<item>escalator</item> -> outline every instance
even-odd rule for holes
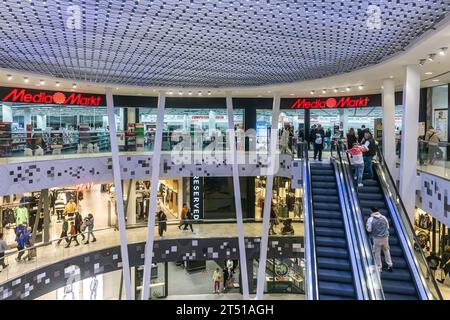
[[[355,182],[350,191],[355,199],[355,214],[360,214],[363,219],[355,218],[361,224],[365,224],[371,213],[370,207],[378,208],[381,214],[385,216],[389,223],[389,241],[390,251],[393,263],[393,272],[389,272],[385,269],[386,265],[384,256],[382,253],[383,270],[380,275],[382,291],[386,300],[414,300],[443,299],[436,284],[415,236],[414,231],[393,180],[385,163],[382,154],[378,151],[378,156],[374,163],[374,179],[363,179],[363,187],[357,188]],[[349,156],[339,154],[349,180],[353,182]],[[340,154],[344,152],[342,145],[339,149]],[[365,233],[368,240],[370,235]]]
[[[341,201],[339,195],[335,172],[333,164],[317,164],[315,163],[310,166],[310,177],[312,200],[312,214],[317,270],[318,299],[333,300],[358,299],[354,276],[354,266],[352,265],[342,209]]]

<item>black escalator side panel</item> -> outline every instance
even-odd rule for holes
[[[313,206],[314,232],[315,236],[319,291],[319,299],[327,300],[329,299],[333,300],[356,299],[356,292],[345,229],[335,175],[335,170],[332,164],[311,164],[311,182]]]

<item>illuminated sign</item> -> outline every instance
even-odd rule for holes
[[[200,177],[193,176],[190,180],[190,207],[192,215],[193,220],[199,220],[203,218],[203,179]]]
[[[9,88],[9,91],[1,90],[0,93],[1,101],[6,102],[31,103],[42,104],[54,104],[84,106],[99,106],[103,105],[104,97],[100,95],[91,95],[80,93],[75,93],[53,92],[24,89],[14,88],[13,89]]]
[[[360,97],[346,97],[321,99],[322,98],[312,99],[302,98],[298,99],[291,105],[290,109],[316,109],[339,108],[350,108],[367,107],[369,104],[369,96],[362,96]]]
[[[77,191],[88,190],[92,190],[94,186],[94,184],[92,181],[91,183],[79,184],[75,186],[77,187],[75,187]]]

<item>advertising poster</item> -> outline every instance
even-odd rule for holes
[[[435,110],[434,113],[434,117],[435,129],[437,133],[439,136],[440,141],[447,141],[448,125],[448,110],[446,109],[443,109],[439,110]]]

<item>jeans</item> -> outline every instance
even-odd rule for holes
[[[314,144],[314,158],[315,160],[318,154],[318,160],[320,161],[322,160],[322,156],[323,144]]]
[[[373,179],[372,159],[372,156],[368,155],[365,155],[363,156],[364,164],[364,171],[366,171],[369,179]]]
[[[392,267],[393,264],[391,258],[389,244],[389,237],[384,237],[386,238],[373,238],[373,251],[375,259],[376,264],[381,270],[382,266],[381,255],[381,250],[383,250],[386,262],[389,267]]]
[[[364,169],[364,164],[355,164],[353,165],[355,173],[354,179],[357,181],[357,184],[362,184],[362,180]]]
[[[60,244],[63,238],[64,239],[65,239],[66,242],[69,243],[69,240],[67,238],[67,232],[63,231],[62,230],[60,237],[60,238],[57,243],[58,244]]]
[[[190,224],[187,220],[184,224],[184,226],[183,230],[187,230],[188,228],[189,226],[190,228],[193,233],[193,227],[191,222]]]
[[[96,239],[94,235],[92,230],[88,230],[87,235],[87,242],[89,242],[91,236],[92,236],[92,240],[95,241],[96,241]]]

